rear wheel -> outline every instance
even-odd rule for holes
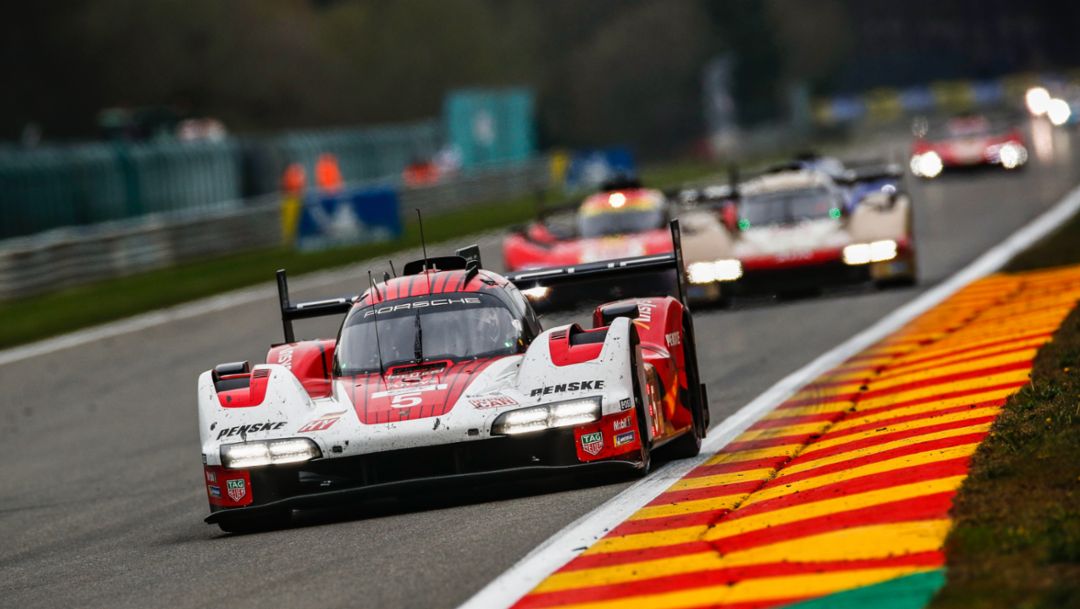
[[[702,440],[694,426],[691,426],[688,430],[674,440],[666,447],[669,451],[669,454],[672,458],[679,459],[695,457],[700,453]]]
[[[684,360],[687,371],[688,384],[692,387],[698,387],[701,391],[692,393],[678,390],[680,400],[691,409],[693,416],[693,424],[689,430],[674,440],[666,447],[671,457],[676,458],[690,458],[696,456],[700,453],[702,441],[707,432],[709,422],[708,403],[703,384],[698,386],[699,380],[696,362],[696,346],[693,339],[692,330],[692,321],[685,317],[682,326],[684,353]]]

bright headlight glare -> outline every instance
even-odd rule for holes
[[[1069,105],[1065,100],[1054,98],[1047,103],[1046,114],[1051,123],[1056,126],[1060,126],[1065,124],[1071,116],[1071,109]]]
[[[721,281],[734,281],[742,277],[743,271],[741,262],[736,259],[723,259],[710,262],[700,262],[692,263],[687,266],[687,277],[690,282],[696,284],[706,284]]]
[[[1011,142],[1002,145],[997,151],[998,160],[1002,167],[1008,169],[1012,169],[1023,165],[1027,160],[1027,150],[1021,145]]]
[[[890,240],[880,240],[869,243],[854,244],[844,247],[842,254],[844,263],[850,265],[859,265],[890,260],[896,257],[898,252],[897,242]]]
[[[852,265],[866,264],[870,262],[871,257],[869,244],[852,244],[844,248],[842,253],[845,264]]]
[[[597,421],[601,416],[601,398],[595,397],[521,409],[508,412],[501,415],[496,419],[492,427],[492,435],[512,435],[560,427],[570,426]]]
[[[223,445],[221,449],[221,461],[223,466],[230,469],[242,469],[277,464],[295,463],[310,460],[321,456],[321,452],[316,444],[312,440],[304,438],[251,442]]]
[[[319,452],[317,447],[311,440],[303,439],[274,441],[269,444],[269,452],[273,463],[277,464],[284,463],[289,463],[309,460],[317,456]]]
[[[560,427],[571,426],[594,421],[600,417],[600,399],[592,399],[564,402],[549,406],[549,416],[548,423],[550,427]]]
[[[941,158],[935,151],[931,150],[921,154],[917,154],[912,157],[911,164],[912,173],[918,176],[928,178],[933,178],[940,174],[943,169],[943,163]]]
[[[870,243],[871,262],[878,262],[890,260],[896,257],[897,253],[897,245],[895,241],[889,240],[881,240]]]
[[[1047,107],[1051,99],[1051,97],[1047,89],[1040,86],[1029,88],[1025,95],[1025,103],[1030,113],[1034,116],[1041,116],[1047,113]]]

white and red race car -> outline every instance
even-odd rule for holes
[[[590,329],[573,323],[545,331],[520,289],[660,272],[681,278],[680,249],[672,253],[502,276],[482,269],[476,247],[458,251],[460,255],[425,259],[407,264],[401,277],[389,278],[356,297],[291,305],[284,270],[277,273],[286,342],[271,347],[265,364],[223,363],[198,378],[199,426],[206,490],[211,512],[206,521],[231,532],[287,525],[293,509],[335,504],[432,484],[462,485],[471,480],[609,468],[644,474],[650,470],[651,451],[665,445],[674,457],[696,455],[708,425],[707,397],[698,375],[692,319],[682,297],[682,279],[677,280],[677,294],[620,300],[596,307]],[[329,315],[344,315],[337,339],[295,340],[292,320]],[[678,244],[678,223],[672,223],[672,239]]]
[[[932,124],[923,119],[917,120],[913,130],[916,136],[913,142],[910,165],[913,175],[926,179],[933,179],[949,169],[970,167],[996,166],[1008,170],[1015,170],[1024,167],[1028,160],[1028,153],[1023,134],[1015,122],[998,118],[994,120],[984,115],[960,115],[940,124]]]

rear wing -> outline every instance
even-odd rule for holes
[[[617,280],[675,271],[675,294],[681,303],[686,307],[684,265],[681,246],[681,235],[678,219],[671,221],[670,225],[673,247],[673,251],[669,253],[588,263],[570,266],[524,271],[506,274],[507,279],[523,291],[539,288],[554,288],[599,281]]]
[[[348,297],[302,302],[294,304],[290,303],[286,272],[283,268],[276,271],[277,284],[285,344],[296,342],[293,324],[294,320],[346,314],[354,304],[356,297]]]

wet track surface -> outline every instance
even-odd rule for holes
[[[303,514],[294,529],[231,537],[201,522],[207,511],[198,446],[194,390],[197,373],[218,362],[247,358],[259,362],[268,344],[280,336],[275,300],[269,296],[264,302],[176,322],[0,366],[0,462],[0,607],[260,607],[451,607],[463,601],[545,539],[624,488],[628,482],[600,481],[601,485],[533,482],[405,502],[379,502],[355,509]],[[1058,133],[1050,144],[1054,156],[1040,161],[1040,147],[1033,145],[1033,164],[1021,173],[971,172],[908,185],[915,199],[922,284],[894,291],[852,290],[789,302],[748,301],[729,311],[706,311],[695,314],[703,379],[708,384],[714,424],[789,373],[954,272],[1051,205],[1080,180],[1080,140]],[[298,295],[311,298],[353,291],[346,287]]]

